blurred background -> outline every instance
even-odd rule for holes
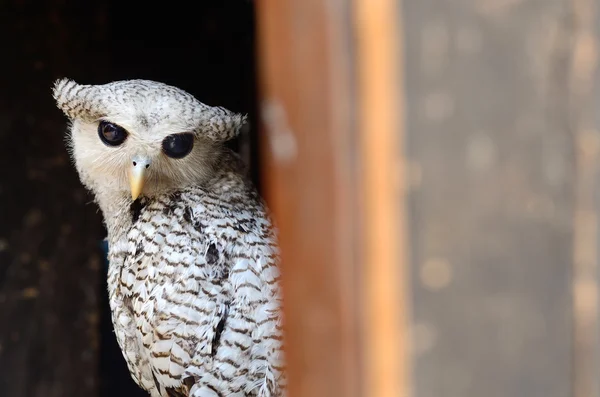
[[[0,76],[0,396],[144,396],[131,379],[112,333],[105,286],[104,229],[99,211],[77,179],[64,144],[66,121],[53,102],[50,91],[54,78],[69,77],[86,84],[133,78],[153,79],[181,87],[205,103],[249,114],[250,128],[233,144],[251,167],[253,179],[272,208],[281,231],[291,396],[540,397],[600,397],[600,331],[598,327],[598,179],[600,140],[598,53],[598,0],[237,0],[149,4],[106,0],[90,2],[4,0],[0,2],[0,40],[4,54]]]

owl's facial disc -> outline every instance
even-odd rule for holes
[[[149,167],[151,163],[150,159],[144,156],[136,156],[133,160],[129,171],[129,175],[131,194],[132,200],[136,200],[142,192],[144,186],[145,180],[145,170]]]

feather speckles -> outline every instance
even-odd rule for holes
[[[134,205],[123,216],[132,218],[133,222],[121,221],[131,226],[109,236],[111,249],[110,256],[109,283],[116,335],[133,376],[139,384],[154,396],[180,395],[172,393],[188,393],[182,379],[193,377],[194,383],[190,396],[202,396],[201,390],[214,390],[220,395],[238,393],[254,397],[261,390],[269,390],[265,396],[284,396],[285,377],[282,370],[281,333],[279,326],[280,295],[278,283],[277,248],[271,225],[261,201],[249,199],[245,195],[245,179],[230,171],[224,172],[203,188],[190,187],[175,194],[154,197]]]
[[[169,110],[174,110],[180,114],[184,114],[194,121],[196,131],[214,142],[225,142],[236,137],[247,120],[247,116],[233,113],[221,107],[212,107],[202,103],[188,93],[178,88],[158,82],[138,79],[132,80],[117,81],[102,85],[83,85],[68,79],[60,79],[55,82],[52,92],[57,105],[69,118],[91,121],[112,113],[119,113],[121,108],[133,108],[134,113],[131,117],[140,125],[148,127],[153,123],[162,123],[169,114]],[[143,114],[136,112],[138,104],[144,99],[153,101],[156,106]]]

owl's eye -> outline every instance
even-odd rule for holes
[[[180,134],[175,134],[167,136],[163,141],[162,145],[164,153],[168,156],[172,158],[179,159],[184,157],[189,154],[193,146],[194,138],[193,134],[189,133],[182,133]]]
[[[99,136],[103,143],[109,146],[119,146],[124,142],[128,135],[127,131],[123,128],[115,124],[105,121],[100,121],[98,128],[98,132]]]

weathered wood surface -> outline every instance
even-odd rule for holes
[[[404,0],[408,150],[411,163],[411,234],[413,261],[413,323],[415,397],[598,396],[596,274],[597,225],[596,210],[597,161],[581,151],[597,150],[598,124],[591,111],[598,104],[590,74],[594,67],[596,33],[589,30],[597,20],[591,2],[562,0],[470,1]],[[574,314],[573,288],[584,297]],[[573,349],[574,328],[586,349]],[[572,272],[583,277],[584,285],[573,284]],[[585,91],[576,91],[576,82],[583,78]],[[579,257],[583,256],[585,271],[578,270]]]

